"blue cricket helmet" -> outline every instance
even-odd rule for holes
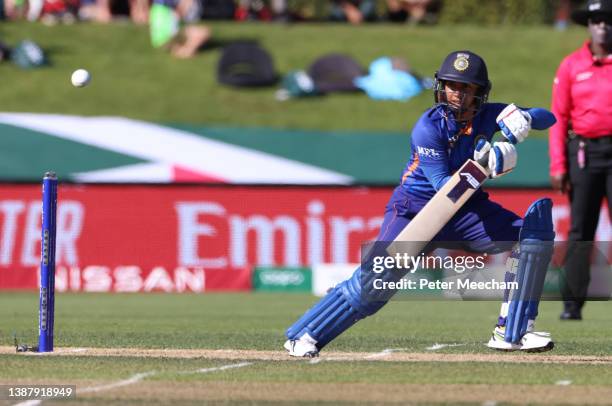
[[[446,104],[444,95],[444,81],[451,81],[470,84],[475,84],[479,86],[479,90],[477,94],[477,102],[476,111],[480,111],[482,104],[486,102],[492,86],[491,82],[489,81],[487,68],[484,60],[478,55],[470,51],[464,50],[451,52],[445,59],[439,70],[435,73],[434,90],[434,99],[437,104]]]

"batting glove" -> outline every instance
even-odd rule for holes
[[[477,142],[475,146],[474,154],[473,156],[475,161],[479,161],[483,158],[487,156],[491,148],[491,144],[486,139],[482,138],[480,138]]]
[[[495,142],[493,145],[489,154],[488,166],[491,172],[491,177],[496,178],[508,173],[514,169],[517,163],[517,152],[515,147],[513,144],[506,142]]]
[[[531,117],[528,113],[521,110],[514,104],[510,104],[497,116],[496,121],[503,135],[510,143],[515,144],[522,142],[526,139],[531,128]]]

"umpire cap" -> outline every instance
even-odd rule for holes
[[[583,7],[579,9],[574,11],[571,16],[573,21],[579,24],[584,25],[588,25],[588,20],[595,15],[605,15],[612,16],[612,0],[589,0]]]

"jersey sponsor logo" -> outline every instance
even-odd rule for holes
[[[437,158],[441,156],[441,153],[432,148],[428,148],[417,146],[417,151],[419,156],[429,158]]]
[[[594,72],[588,71],[584,72],[582,72],[577,74],[576,77],[576,81],[579,82],[586,80],[592,77],[593,73]]]

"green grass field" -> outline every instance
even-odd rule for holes
[[[192,60],[180,61],[150,47],[147,28],[118,23],[110,25],[81,25],[48,27],[34,24],[13,23],[0,25],[0,37],[10,45],[23,38],[35,39],[48,53],[52,62],[48,68],[24,72],[8,63],[0,64],[0,73],[4,83],[2,111],[49,112],[86,115],[118,115],[158,122],[218,125],[331,130],[363,130],[406,131],[434,100],[428,91],[405,103],[372,101],[362,94],[338,95],[278,103],[274,97],[275,88],[239,90],[217,85],[215,72],[222,45],[237,39],[256,39],[273,54],[278,72],[282,73],[297,69],[304,69],[318,57],[331,52],[352,54],[364,67],[379,56],[400,56],[405,58],[418,73],[432,76],[444,57],[452,50],[469,48],[485,57],[493,84],[491,99],[529,106],[549,106],[552,81],[556,68],[564,56],[581,45],[588,35],[580,26],[559,33],[550,27],[493,27],[457,26],[413,27],[379,24],[357,27],[341,24],[254,24],[213,23],[214,41],[211,47]],[[70,73],[78,67],[88,68],[94,77],[91,86],[76,90],[69,83]]]
[[[599,404],[612,401],[612,347],[609,302],[588,303],[582,322],[562,322],[558,320],[559,302],[542,303],[538,327],[552,332],[557,345],[551,353],[537,354],[494,353],[484,346],[497,315],[498,302],[468,302],[398,301],[390,304],[378,314],[361,322],[327,347],[316,361],[289,359],[282,349],[283,331],[316,299],[310,295],[290,294],[120,295],[84,294],[58,294],[56,301],[56,355],[10,354],[14,332],[22,343],[36,344],[37,298],[36,293],[4,293],[0,298],[0,384],[27,383],[77,384],[78,402],[137,404],[210,401],[236,404],[268,402],[293,403],[294,398],[309,403],[363,402],[367,403],[406,402],[433,404],[482,404],[486,401],[543,404]],[[151,374],[128,384],[118,385],[144,372]],[[437,349],[430,348],[435,344],[453,345]],[[312,392],[300,395],[300,385]],[[96,353],[89,353],[83,348],[96,348]],[[520,391],[525,397],[515,398]]]
[[[297,294],[57,294],[54,354],[14,353],[14,335],[23,344],[37,344],[38,296],[35,292],[20,293],[2,292],[0,299],[0,385],[25,384],[77,384],[77,399],[46,404],[115,404],[119,405],[182,404],[437,404],[612,404],[612,327],[609,302],[588,303],[582,322],[559,322],[560,303],[543,302],[537,328],[552,332],[557,347],[549,354],[494,353],[485,348],[500,305],[496,302],[397,301],[360,323],[329,345],[318,359],[290,359],[282,348],[285,329],[317,299],[312,296]],[[0,38],[10,44],[27,37],[39,42],[50,55],[51,65],[41,70],[22,71],[7,63],[0,64],[0,74],[4,81],[2,111],[41,112],[87,115],[115,115],[166,123],[353,131],[406,131],[433,99],[427,92],[406,103],[370,101],[365,95],[339,95],[284,102],[274,100],[275,88],[244,91],[221,86],[215,83],[215,69],[222,44],[241,38],[257,39],[273,53],[279,73],[307,67],[316,57],[329,52],[350,53],[364,65],[380,56],[404,56],[419,73],[432,75],[444,56],[453,49],[470,48],[486,57],[493,86],[492,99],[527,105],[549,106],[552,78],[561,58],[579,46],[587,35],[581,27],[558,33],[547,27],[522,27],[516,28],[365,26],[310,24],[298,25],[213,23],[214,44],[191,61],[179,61],[149,47],[147,29],[126,24],[56,26],[13,23],[0,25]],[[91,70],[94,82],[84,89],[74,89],[69,82],[71,72],[80,66]],[[19,402],[0,398],[0,405]]]

